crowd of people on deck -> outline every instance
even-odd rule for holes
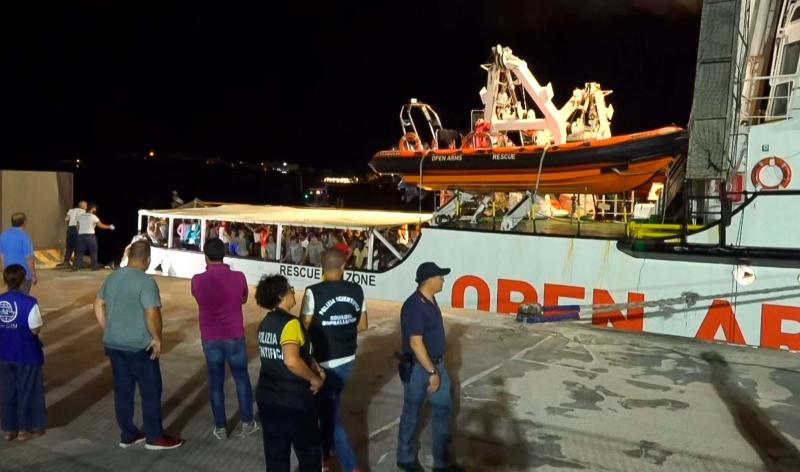
[[[302,228],[288,228],[289,258],[322,266],[322,281],[305,288],[298,315],[291,312],[297,304],[295,290],[283,275],[264,275],[255,290],[256,304],[266,311],[254,339],[261,365],[254,396],[248,369],[244,311],[250,292],[243,273],[232,270],[223,260],[231,251],[231,240],[209,236],[203,247],[207,269],[193,277],[190,290],[197,303],[200,339],[208,371],[209,397],[213,420],[212,437],[220,441],[230,438],[225,407],[225,364],[229,365],[235,382],[241,417],[240,438],[261,431],[267,472],[289,472],[293,449],[301,472],[331,471],[334,460],[345,472],[359,472],[361,468],[341,416],[341,400],[355,364],[359,333],[368,328],[367,305],[361,285],[343,279],[353,254],[348,240],[359,241],[360,232],[312,231]],[[106,355],[110,361],[114,390],[114,414],[120,430],[119,448],[128,449],[141,444],[150,451],[180,448],[185,440],[167,434],[162,423],[162,379],[160,361],[165,349],[163,335],[162,300],[156,279],[146,273],[149,266],[152,242],[143,236],[126,247],[126,265],[108,274],[97,292],[93,307]],[[47,427],[47,411],[44,392],[44,348],[39,336],[45,324],[37,300],[28,293],[36,280],[32,238],[24,231],[25,214],[14,213],[11,228],[0,235],[0,260],[7,292],[0,294],[0,421],[5,441],[28,441],[44,434]],[[453,397],[452,386],[444,361],[446,343],[442,315],[435,299],[450,271],[428,261],[418,267],[415,280],[417,287],[402,306],[400,317],[403,360],[397,368],[403,383],[404,399],[399,424],[396,464],[400,470],[414,472],[426,470],[420,463],[417,436],[424,406],[429,403],[433,411],[433,460],[435,472],[462,472],[451,454]],[[136,387],[141,397],[143,427],[134,424]],[[191,233],[194,222],[183,220],[181,234]],[[248,228],[255,235],[260,229]]]
[[[237,257],[321,267],[321,254],[327,249],[336,248],[346,256],[346,267],[351,270],[380,271],[387,270],[399,262],[398,257],[377,239],[373,246],[372,267],[368,265],[369,256],[368,232],[360,230],[294,226],[284,226],[281,233],[280,255],[277,242],[278,233],[276,225],[258,225],[221,221],[207,221],[205,240],[219,239],[224,243],[227,257]],[[201,242],[201,225],[198,219],[176,219],[173,223],[172,248],[199,251]],[[379,231],[403,258],[416,242],[418,230],[404,226]],[[152,246],[165,247],[169,246],[169,221],[165,218],[148,217],[146,235]]]

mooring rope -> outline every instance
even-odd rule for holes
[[[702,301],[760,295],[796,291],[800,291],[800,285],[796,284],[788,286],[756,290],[720,293],[709,295],[702,295],[690,291],[682,292],[680,296],[637,302],[625,302],[609,304],[578,304],[558,306],[543,306],[537,303],[533,304],[525,304],[520,307],[520,314],[541,315],[546,312],[571,313],[576,314],[583,320],[589,315],[597,313],[605,313],[643,308],[654,308],[669,309],[674,305],[682,304],[689,308]]]

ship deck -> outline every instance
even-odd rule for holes
[[[612,221],[583,220],[566,218],[549,218],[533,220],[527,219],[521,221],[510,233],[537,234],[560,236],[587,237],[610,239],[626,239],[626,226],[624,222]],[[500,231],[502,217],[484,217],[475,224],[471,224],[468,219],[452,222],[442,226],[452,228],[461,229],[491,231]]]
[[[593,470],[624,471],[711,471],[800,470],[800,360],[796,354],[595,328],[580,322],[522,326],[503,316],[467,310],[445,310],[448,347],[446,362],[457,389],[455,446],[458,460],[471,471],[554,471]],[[0,469],[34,471],[173,471],[264,470],[261,437],[234,438],[219,443],[211,437],[212,416],[208,403],[207,374],[188,280],[159,278],[164,307],[165,352],[161,364],[164,381],[164,424],[169,433],[182,435],[188,442],[179,450],[160,452],[117,448],[118,431],[114,418],[111,374],[90,304],[107,271],[74,273],[42,269],[40,284],[33,289],[44,311],[45,381],[50,428],[45,436],[26,443],[0,443]],[[344,418],[365,471],[393,471],[402,390],[391,355],[399,347],[398,303],[370,300],[370,328],[361,338],[356,367],[344,397]],[[263,313],[252,300],[245,306],[251,378],[257,379],[254,333]],[[430,428],[421,433],[421,461],[430,468]],[[231,427],[237,424],[235,393],[229,380],[226,391]]]

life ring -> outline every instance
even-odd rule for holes
[[[751,182],[757,191],[764,190],[769,190],[786,189],[790,184],[792,176],[792,170],[790,165],[784,160],[776,156],[772,156],[760,160],[753,168],[751,172]],[[761,172],[765,167],[770,167],[779,169],[782,175],[781,181],[775,185],[765,185],[761,178]]]
[[[416,133],[412,132],[408,132],[402,137],[399,142],[398,147],[401,151],[407,150],[416,151],[420,151],[424,150],[423,146],[422,141]],[[413,143],[413,145],[409,143]]]

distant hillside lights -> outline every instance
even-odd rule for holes
[[[300,166],[298,164],[286,162],[280,162],[261,161],[259,164],[260,168],[265,172],[271,171],[278,172],[282,174],[287,174],[290,172],[296,172],[300,170]]]
[[[351,184],[359,183],[360,179],[357,177],[326,177],[323,179],[323,183],[328,184],[348,185]]]

